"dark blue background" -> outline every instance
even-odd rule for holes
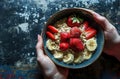
[[[9,79],[6,77],[10,74],[12,74],[14,75],[9,78],[12,79],[17,79],[20,77],[22,77],[24,79],[35,79],[40,77],[41,76],[37,77],[37,75],[41,73],[40,72],[38,69],[38,66],[36,60],[36,54],[35,47],[37,40],[37,34],[40,34],[41,32],[42,27],[44,27],[44,24],[50,16],[56,12],[65,8],[82,7],[86,8],[91,9],[106,17],[117,29],[120,35],[120,0],[0,0],[0,66],[0,79]],[[111,69],[111,71],[115,72],[119,69],[113,69],[112,71],[111,66],[112,68],[114,67],[107,63],[108,64],[108,65],[104,67],[103,64],[101,70],[98,66],[98,68],[92,68],[95,70],[100,69],[97,71],[102,72],[102,69],[109,70]],[[106,54],[105,56],[103,55],[100,60],[100,64],[102,62],[107,62],[106,59]],[[112,61],[108,59],[109,63],[114,63],[116,68],[117,62]],[[92,74],[95,74],[95,79],[99,76],[98,75],[96,76],[96,72]],[[79,72],[84,76],[86,69],[85,70],[83,73]],[[89,67],[88,69],[88,73],[90,71]],[[90,79],[93,79],[91,75]],[[84,77],[80,77],[83,79],[84,79]],[[95,66],[92,67],[96,67],[96,64]],[[32,73],[32,77],[31,75]]]

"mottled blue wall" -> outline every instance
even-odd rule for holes
[[[42,27],[44,27],[44,24],[51,15],[58,11],[66,8],[81,7],[82,7],[94,10],[95,11],[106,17],[117,29],[120,35],[120,0],[0,0],[0,63],[1,67],[0,69],[6,69],[7,67],[4,68],[5,65],[13,69],[13,70],[9,70],[13,72],[15,67],[16,68],[15,70],[20,69],[21,71],[22,67],[24,70],[36,69],[37,66],[36,61],[36,54],[35,47],[37,40],[37,34],[40,34],[41,32]],[[3,73],[1,70],[0,74]],[[6,70],[7,71],[10,69]]]

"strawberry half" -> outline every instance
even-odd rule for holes
[[[86,39],[89,39],[95,36],[97,32],[94,28],[90,27],[88,29],[84,31]]]
[[[78,27],[72,27],[70,30],[70,36],[75,38],[79,38],[81,33],[82,33]]]
[[[68,32],[61,32],[60,35],[60,41],[63,42],[67,42],[70,37],[70,33]]]
[[[72,16],[68,17],[67,21],[67,25],[71,27],[78,26],[76,27],[80,26],[80,24],[84,21],[82,19],[75,17]]]
[[[88,30],[87,29],[89,26],[87,21],[85,21],[82,26],[81,28],[81,32],[82,31]]]
[[[64,51],[68,49],[69,48],[69,44],[65,42],[63,42],[59,44],[60,50]]]
[[[71,38],[70,41],[70,45],[71,49],[77,52],[77,51],[81,51],[84,50],[84,46],[82,41],[78,38]]]
[[[47,31],[46,34],[48,37],[49,38],[52,40],[55,40],[55,38],[53,34],[51,32]]]
[[[48,29],[49,31],[53,33],[58,33],[58,28],[57,30],[54,26],[50,25],[49,24]]]

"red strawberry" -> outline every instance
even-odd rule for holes
[[[79,28],[77,27],[72,27],[70,31],[70,36],[72,37],[76,37],[74,38],[80,37],[81,32]]]
[[[76,27],[80,26],[80,24],[84,21],[82,19],[75,17],[72,16],[68,17],[67,21],[67,25],[71,27],[78,26]]]
[[[53,34],[51,32],[47,31],[46,34],[50,39],[55,40],[55,38]]]
[[[63,42],[67,42],[67,41],[70,37],[70,33],[66,32],[61,32],[60,35],[60,41]]]
[[[54,26],[50,25],[48,26],[48,30],[50,30],[50,32],[54,33],[58,33],[58,28],[57,30]]]
[[[82,28],[81,26],[82,29],[80,30],[85,31],[89,26],[87,21],[86,20],[83,24]]]
[[[94,28],[90,27],[86,30],[85,29],[85,33],[84,31],[86,39],[89,39],[96,35],[96,31],[97,32]]]
[[[84,46],[82,41],[78,38],[71,38],[70,41],[70,46],[72,50],[76,51],[80,51],[84,50]]]
[[[59,44],[60,50],[64,51],[68,49],[69,48],[69,44],[65,42],[63,42]]]

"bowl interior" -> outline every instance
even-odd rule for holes
[[[74,69],[78,68],[82,68],[87,66],[91,64],[98,58],[99,58],[99,57],[102,52],[103,47],[104,43],[104,36],[102,28],[95,22],[93,17],[92,16],[89,12],[83,10],[83,9],[72,8],[70,9],[65,9],[54,14],[49,18],[44,28],[43,29],[43,36],[42,34],[44,44],[44,48],[45,52],[52,60],[52,61],[58,65],[60,65],[60,66]],[[47,37],[45,33],[47,29],[48,24],[49,25],[52,25],[57,21],[61,19],[69,16],[73,14],[78,15],[85,19],[85,20],[89,21],[90,25],[97,30],[97,34],[96,36],[97,40],[97,44],[98,44],[97,48],[90,59],[88,60],[86,60],[79,64],[73,64],[75,63],[71,64],[67,64],[56,59],[54,57],[47,48],[46,45]]]

